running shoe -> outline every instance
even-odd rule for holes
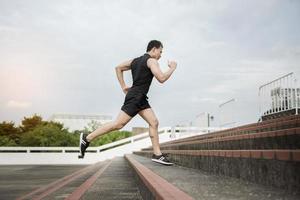
[[[86,136],[82,133],[81,132],[80,137],[79,145],[80,155],[79,154],[78,158],[84,158],[85,152],[89,145],[89,143],[86,138]]]
[[[166,156],[167,156],[166,154],[162,153],[161,155],[157,155],[153,154],[152,157],[152,161],[165,165],[173,165],[173,163],[168,160]]]

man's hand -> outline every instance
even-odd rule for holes
[[[127,93],[131,87],[126,86],[122,88],[122,89],[124,93],[124,94],[128,94]]]
[[[168,61],[168,66],[173,69],[176,69],[177,65],[177,62],[173,61]]]

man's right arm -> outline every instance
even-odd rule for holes
[[[123,75],[123,71],[126,71],[131,69],[131,66],[132,60],[128,60],[130,61],[126,61],[120,64],[116,67],[115,68],[117,77],[121,87],[124,93],[126,94],[130,87],[127,87],[124,80]]]
[[[174,61],[169,61],[168,64],[169,68],[166,72],[162,72],[159,66],[159,64],[156,59],[152,58],[149,58],[147,62],[148,67],[150,68],[152,73],[155,77],[160,83],[163,83],[170,78],[170,77],[175,70],[177,66],[177,63]]]

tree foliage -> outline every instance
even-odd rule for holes
[[[101,136],[94,141],[93,141],[91,145],[94,146],[99,146],[113,142],[117,141],[118,140],[126,138],[132,136],[132,132],[126,131],[113,131],[111,132],[106,134],[102,136]]]
[[[83,130],[78,130],[71,132],[67,129],[60,123],[52,121],[43,121],[42,117],[35,114],[30,117],[24,117],[19,127],[15,126],[14,122],[8,122],[4,121],[0,123],[0,146],[43,146],[47,147],[56,146],[78,146],[79,139],[79,135],[81,132],[88,133],[92,132],[101,125],[99,122],[93,121],[86,126]],[[109,143],[132,136],[132,133],[127,131],[113,131],[102,136],[98,138],[91,143],[91,146],[98,146]]]
[[[22,132],[20,128],[15,126],[14,122],[10,122],[2,121],[4,122],[0,123],[0,136],[1,140],[0,143],[1,147],[2,145],[7,143],[10,146],[14,146],[19,143],[19,142],[21,135]]]
[[[23,121],[22,119],[22,124],[20,128],[21,128],[23,132],[31,131],[32,130],[36,127],[40,125],[43,125],[44,121],[43,123],[42,117],[35,114],[33,116],[28,118],[24,117]]]
[[[38,126],[34,129],[23,134],[20,145],[25,146],[77,146],[77,139],[65,129],[61,129],[60,127],[55,124],[51,123],[46,123],[48,124]]]

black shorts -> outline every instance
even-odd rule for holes
[[[139,93],[135,94],[131,93],[127,93],[123,106],[122,105],[121,110],[128,114],[129,116],[133,117],[140,111],[151,107],[148,102],[148,98],[145,94]]]

